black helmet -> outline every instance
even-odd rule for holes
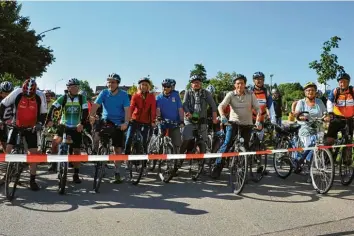
[[[142,82],[146,82],[150,84],[151,86],[151,82],[149,78],[145,77],[144,77],[140,79],[139,78],[138,84],[141,84]]]
[[[244,80],[245,84],[247,83],[247,78],[242,74],[236,74],[235,78],[233,79],[233,83],[237,82],[236,81],[241,79]]]
[[[349,82],[351,78],[350,78],[349,74],[345,73],[340,73],[337,79],[337,82],[339,82],[339,80],[344,79],[348,80]]]
[[[120,76],[118,74],[114,73],[110,74],[109,74],[107,78],[107,81],[112,79],[117,81],[118,84],[120,84],[121,80]]]

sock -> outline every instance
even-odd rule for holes
[[[31,173],[30,178],[30,182],[35,182],[35,179],[36,175],[32,175]]]

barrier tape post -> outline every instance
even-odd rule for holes
[[[257,155],[281,153],[300,151],[311,150],[325,149],[347,147],[354,147],[354,144],[347,144],[345,145],[319,146],[303,148],[295,148],[272,150],[255,151],[245,152],[219,153],[195,154],[159,154],[137,155],[126,155],[122,154],[118,155],[60,155],[34,154],[0,154],[0,162],[18,162],[39,163],[62,162],[86,162],[109,161],[126,161],[147,160],[170,159],[202,159],[217,158],[219,157],[224,158],[237,156],[252,155]]]

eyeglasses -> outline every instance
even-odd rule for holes
[[[304,91],[308,92],[316,92],[316,90],[312,89],[308,89]]]
[[[171,88],[171,86],[170,86],[165,85],[165,86],[162,87],[166,88]]]

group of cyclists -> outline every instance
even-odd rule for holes
[[[58,153],[58,145],[63,141],[63,128],[68,127],[73,128],[66,134],[72,137],[73,154],[81,155],[80,149],[82,141],[82,133],[84,129],[91,130],[94,137],[94,152],[97,152],[100,130],[109,123],[117,128],[111,137],[114,154],[130,154],[132,149],[132,140],[138,129],[141,133],[143,140],[144,154],[148,154],[148,143],[152,134],[152,130],[164,120],[170,120],[162,128],[170,130],[169,134],[176,154],[188,153],[195,136],[196,131],[206,144],[210,128],[226,133],[222,144],[217,149],[218,154],[228,152],[238,131],[244,139],[245,149],[248,150],[253,126],[257,130],[262,130],[267,119],[274,125],[281,126],[280,92],[275,88],[270,93],[264,86],[265,75],[261,72],[257,72],[252,75],[253,85],[250,89],[246,87],[247,77],[239,73],[233,78],[234,90],[226,93],[217,90],[211,85],[203,88],[204,75],[191,74],[189,82],[191,86],[185,93],[182,102],[179,92],[175,90],[176,81],[172,79],[162,79],[162,93],[156,97],[150,90],[152,84],[149,78],[141,78],[138,82],[138,91],[129,98],[126,91],[119,89],[121,77],[114,72],[106,77],[107,89],[102,90],[93,102],[88,102],[86,94],[80,91],[80,82],[77,78],[69,79],[66,84],[67,90],[65,94],[55,99],[51,91],[38,91],[35,79],[27,79],[20,88],[14,88],[10,82],[5,81],[0,84],[1,97],[0,116],[1,121],[0,132],[1,143],[6,153],[10,153],[16,143],[17,127],[34,127],[33,131],[24,131],[23,135],[26,141],[29,154],[38,154],[38,142],[36,132],[46,127],[53,130],[54,136],[52,143],[51,155]],[[322,118],[329,123],[325,141],[325,145],[333,145],[337,137],[337,133],[343,126],[343,119],[349,119],[351,136],[353,132],[352,121],[354,114],[354,91],[350,84],[350,75],[343,73],[337,79],[339,87],[330,92],[326,106],[321,99],[316,98],[317,88],[316,84],[311,82],[304,84],[304,98],[296,103],[295,114],[308,112],[307,116],[303,115],[298,118],[301,125],[299,132],[304,147],[308,147],[311,142],[310,138],[316,131],[304,121],[310,118]],[[224,166],[223,158],[217,158],[212,165],[212,178],[218,178]],[[30,189],[36,191],[40,189],[36,181],[36,163],[30,163]],[[115,161],[115,168],[114,183],[121,183],[121,161]],[[80,162],[73,163],[74,170],[73,183],[80,183]],[[203,153],[207,150],[201,146],[197,152]],[[216,102],[215,93],[222,94]],[[10,128],[6,128],[6,124],[16,124]],[[346,161],[351,163],[352,159]]]

